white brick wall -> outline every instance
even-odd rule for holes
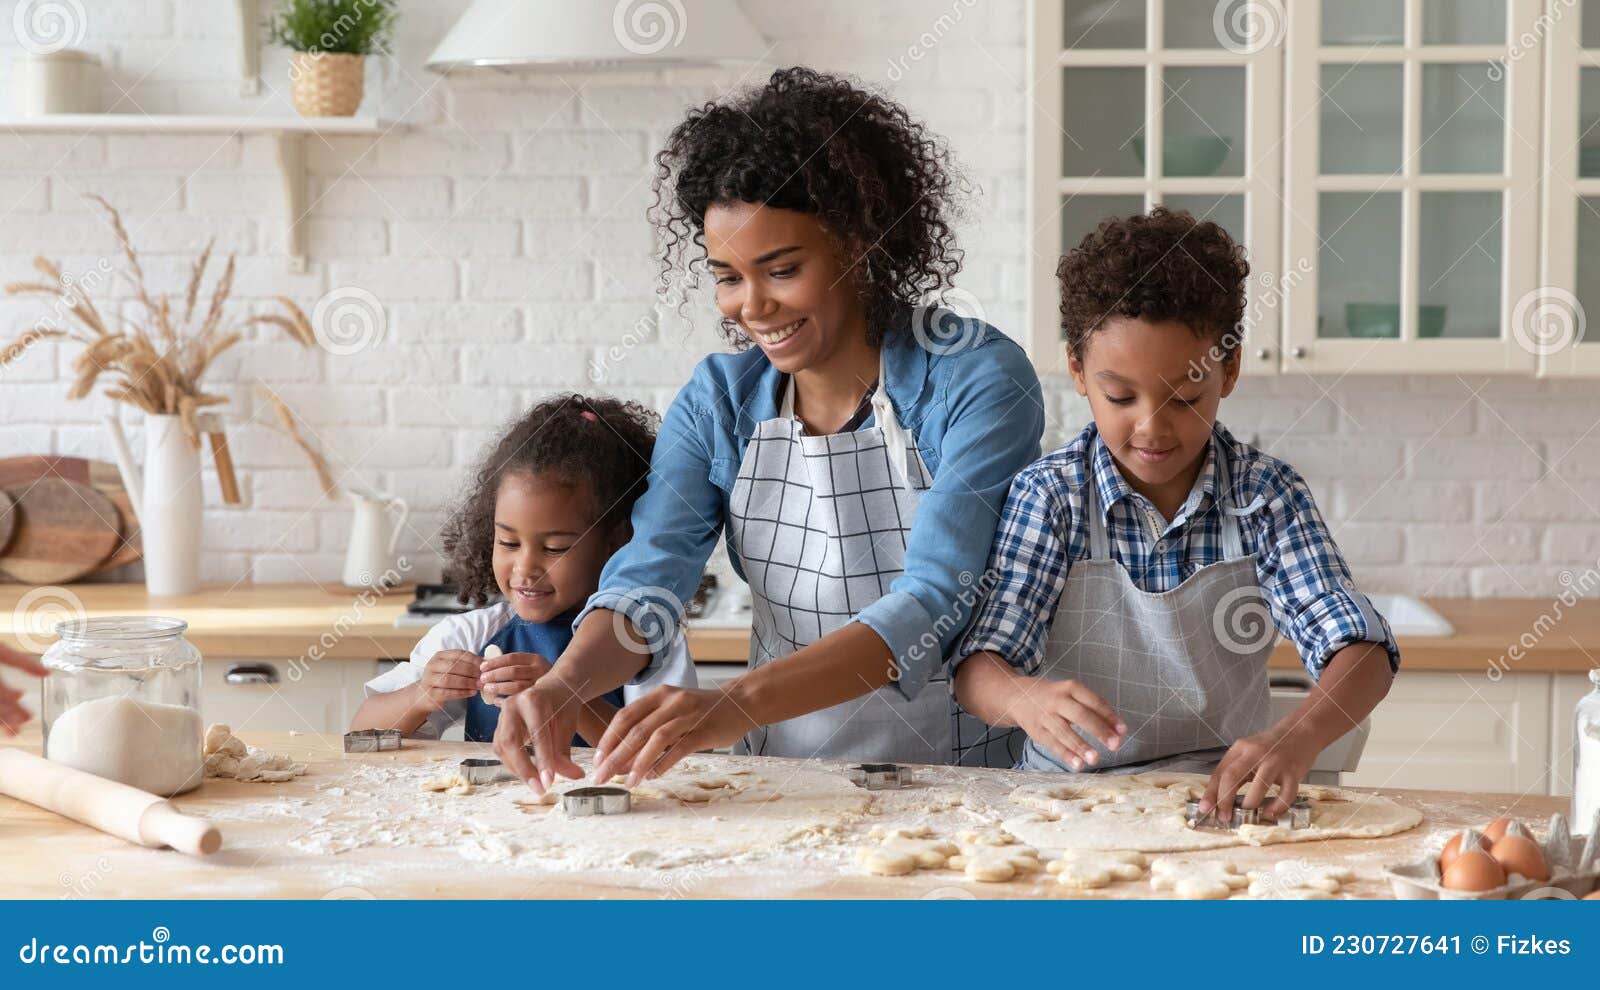
[[[421,63],[465,1],[405,0],[397,58],[369,65],[366,111],[407,121],[407,129],[376,138],[311,139],[310,272],[291,276],[279,255],[278,192],[270,142],[260,137],[0,134],[0,276],[19,279],[38,253],[83,270],[112,248],[109,232],[80,197],[100,192],[122,208],[151,275],[178,292],[191,256],[209,236],[240,256],[240,305],[285,293],[309,310],[325,291],[357,285],[382,300],[387,326],[379,344],[350,358],[299,350],[264,331],[215,368],[214,384],[232,396],[230,435],[247,505],[222,508],[209,474],[206,573],[211,580],[336,578],[349,509],[321,497],[302,458],[273,428],[249,383],[268,381],[307,418],[342,470],[411,501],[417,510],[402,545],[415,558],[427,559],[445,510],[498,424],[551,390],[589,388],[589,368],[603,368],[605,389],[664,408],[700,354],[721,345],[705,301],[691,302],[692,328],[669,313],[658,330],[647,205],[650,157],[685,106],[714,96],[742,77],[731,71],[554,76],[433,76]],[[1249,379],[1224,407],[1224,422],[1299,466],[1367,586],[1426,594],[1551,594],[1563,569],[1588,569],[1600,555],[1600,443],[1592,436],[1600,411],[1592,385],[1489,378]],[[745,0],[754,22],[774,43],[771,65],[802,62],[890,84],[903,100],[949,140],[976,190],[961,236],[970,260],[961,285],[982,299],[992,323],[1021,330],[1027,236],[1024,226],[1024,37],[1022,0],[872,0]],[[105,100],[119,111],[289,113],[284,53],[263,51],[263,96],[240,99],[233,61],[231,5],[199,0],[93,0],[83,43],[106,63]],[[70,349],[43,344],[0,377],[1,455],[55,451],[109,459],[97,419],[110,403],[64,401]],[[1051,446],[1077,431],[1086,409],[1063,381],[1047,382]],[[924,59],[908,59],[909,46],[944,13],[958,21]],[[13,337],[37,310],[0,300],[0,330]],[[15,39],[0,44],[0,90],[8,90]],[[110,307],[133,315],[125,286]],[[15,3],[3,2],[0,23],[10,24]],[[137,433],[137,416],[117,410]]]

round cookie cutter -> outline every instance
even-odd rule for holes
[[[591,786],[575,788],[562,794],[563,811],[570,817],[623,814],[631,811],[631,794],[626,788],[611,786]]]

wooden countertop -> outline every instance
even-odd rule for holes
[[[408,585],[380,594],[332,586],[301,584],[216,586],[190,596],[151,598],[141,584],[77,584],[61,589],[77,597],[87,616],[158,614],[178,616],[190,623],[189,638],[207,657],[220,658],[295,660],[318,648],[326,659],[404,658],[424,632],[425,627],[393,625],[414,593]],[[1441,599],[1427,601],[1457,629],[1453,636],[1401,638],[1400,645],[1405,670],[1482,671],[1497,664],[1504,673],[1586,672],[1600,663],[1600,602],[1585,602],[1563,612],[1548,599]],[[747,630],[690,626],[689,646],[696,661],[744,662],[748,654]],[[17,606],[31,587],[5,583],[0,586],[0,641],[16,647]],[[1273,669],[1301,669],[1293,647],[1281,642],[1270,660]],[[1519,659],[1509,655],[1514,645],[1522,652]]]
[[[287,784],[249,784],[213,780],[174,801],[185,811],[223,820],[224,850],[210,857],[198,858],[135,846],[32,806],[0,796],[0,871],[7,896],[22,898],[300,898],[347,897],[415,898],[728,897],[894,897],[1063,898],[1075,895],[1044,875],[1002,884],[978,884],[951,870],[924,871],[905,877],[864,876],[850,861],[850,851],[866,839],[864,821],[824,841],[834,849],[806,858],[806,868],[777,870],[772,859],[738,857],[713,868],[689,866],[669,871],[642,868],[560,873],[528,866],[474,861],[444,848],[414,848],[387,839],[339,854],[299,852],[291,843],[305,828],[296,810],[310,796],[347,783],[359,764],[425,764],[446,768],[464,755],[485,755],[486,746],[409,740],[398,754],[343,754],[337,736],[245,733],[246,742],[308,762],[309,775]],[[1236,847],[1184,855],[1232,860],[1241,871],[1266,867],[1290,854],[1317,863],[1340,863],[1356,869],[1359,879],[1346,893],[1373,899],[1391,896],[1380,867],[1417,858],[1436,847],[1447,833],[1509,813],[1541,826],[1568,802],[1552,797],[1386,790],[1386,796],[1423,811],[1424,823],[1405,833],[1376,840],[1343,840],[1260,847]],[[937,784],[964,782],[1010,788],[1009,778],[1027,778],[1011,771],[940,768]],[[372,816],[425,817],[448,796],[411,794],[404,808],[372,808]],[[1144,898],[1156,895],[1143,879],[1079,894],[1091,898]],[[263,818],[237,814],[245,802],[258,807],[264,800],[282,809]],[[13,745],[38,750],[38,727],[30,726]],[[746,756],[753,770],[769,769],[793,762]],[[837,765],[808,761],[813,769]],[[736,819],[736,805],[723,812]]]

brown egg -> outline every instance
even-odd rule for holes
[[[1442,886],[1447,889],[1474,892],[1486,891],[1502,885],[1506,879],[1505,872],[1501,865],[1486,852],[1480,849],[1470,849],[1459,855],[1442,876]]]
[[[1534,841],[1522,835],[1506,835],[1495,843],[1489,853],[1508,873],[1517,873],[1530,880],[1545,880],[1549,878],[1549,870],[1542,851]]]
[[[1492,821],[1481,831],[1488,845],[1494,844],[1506,835],[1507,828],[1517,820],[1503,816]]]
[[[1478,846],[1487,851],[1491,845],[1477,830],[1469,829],[1450,838],[1444,846],[1439,857],[1439,868],[1442,875],[1459,856],[1464,838],[1469,836],[1476,837]]]

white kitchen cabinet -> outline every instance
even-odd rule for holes
[[[332,660],[306,664],[292,660],[277,662],[254,660],[206,660],[203,673],[202,714],[206,721],[226,723],[237,731],[298,731],[312,733],[344,733],[362,697],[361,685],[377,673],[378,661]]]
[[[1575,714],[1577,703],[1593,688],[1586,673],[1561,673],[1552,676],[1549,749],[1551,773],[1550,794],[1568,796],[1572,794],[1575,735]]]

